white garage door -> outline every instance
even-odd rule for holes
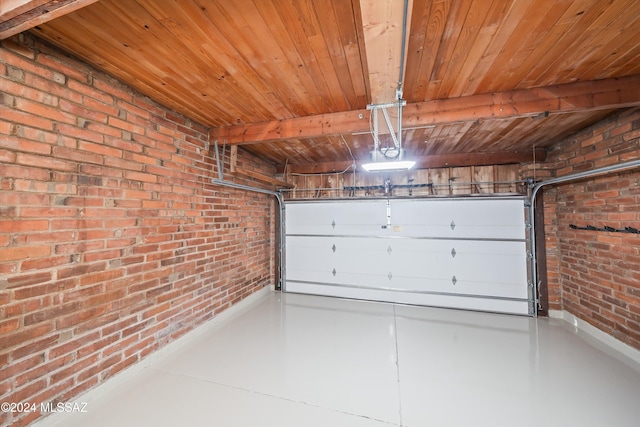
[[[522,314],[531,314],[527,272],[527,252],[524,198],[458,198],[454,199],[414,199],[286,202],[286,246],[285,291],[400,303]]]

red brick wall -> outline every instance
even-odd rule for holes
[[[253,292],[273,282],[272,197],[210,185],[215,163],[207,139],[207,129],[163,108],[107,76],[30,39],[22,38],[3,42],[0,51],[0,401],[43,403],[53,401],[67,402],[217,314]],[[0,413],[0,425],[25,425],[40,415]],[[239,162],[243,168],[273,172],[269,167],[239,150]]]
[[[587,226],[623,228],[628,226],[640,229],[640,170],[588,179],[560,185],[545,190],[545,229],[548,260],[548,278],[551,309],[564,309],[626,343],[640,349],[640,235],[597,231],[572,230],[568,225]],[[546,164],[554,167],[558,176],[640,159],[640,108],[635,108],[601,122],[558,144],[550,152]]]

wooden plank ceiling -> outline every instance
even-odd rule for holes
[[[171,109],[212,128],[212,137],[231,145],[239,145],[289,171],[314,172],[341,170],[353,162],[366,160],[373,146],[367,104],[394,101],[403,56],[402,90],[407,103],[403,116],[405,149],[425,167],[518,162],[622,108],[640,104],[640,0],[409,0],[405,55],[401,51],[404,0],[129,0],[71,1],[71,12],[49,21],[19,14],[21,8],[55,2],[11,0],[16,6],[0,19],[0,36],[10,34],[10,20],[21,29],[30,24],[33,33],[118,78]]]

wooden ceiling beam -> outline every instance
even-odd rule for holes
[[[94,3],[99,0],[2,0],[0,3],[0,40],[2,40],[69,13]]]
[[[542,162],[546,159],[547,153],[545,149],[538,147],[535,151],[519,152],[469,153],[461,153],[425,156],[414,159],[416,163],[415,169],[474,166],[485,166],[537,162]],[[339,161],[337,162],[329,162],[305,164],[288,164],[286,168],[286,173],[312,174],[341,172],[346,170],[354,163],[351,161]],[[281,174],[285,172],[284,166],[279,166],[277,173]]]
[[[392,103],[396,101],[396,91],[398,84],[403,79],[400,75],[401,65],[403,70],[406,64],[406,54],[403,60],[402,48],[404,0],[360,0],[360,7],[362,19],[371,97],[371,104],[381,104]],[[411,22],[412,1],[408,0],[407,25]],[[408,28],[404,39],[408,39]]]
[[[14,18],[35,8],[45,4],[50,0],[2,0],[0,3],[0,23]]]
[[[403,110],[403,124],[405,129],[434,125],[481,120],[523,117],[545,114],[557,114],[593,110],[622,108],[640,105],[640,75],[616,78],[486,94],[408,104]],[[369,110],[355,110],[343,112],[211,129],[211,139],[226,140],[227,145],[238,145],[317,137],[344,134],[369,132]]]

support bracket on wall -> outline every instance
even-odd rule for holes
[[[636,228],[632,227],[626,227],[621,229],[617,229],[609,226],[597,227],[590,225],[582,226],[578,226],[574,224],[570,224],[569,226],[571,229],[578,230],[602,231],[609,232],[616,232],[625,233],[640,234],[640,230]]]

